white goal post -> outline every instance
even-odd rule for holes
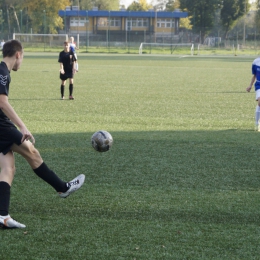
[[[40,47],[45,46],[43,47],[53,48],[57,47],[62,48],[63,46],[64,41],[68,41],[68,34],[33,34],[17,33],[13,33],[13,39],[20,40],[18,41],[22,42],[23,46],[30,47]]]
[[[144,47],[157,48],[163,48],[165,47],[173,49],[185,47],[190,47],[189,50],[192,56],[194,53],[194,44],[192,43],[180,43],[176,44],[176,43],[171,44],[161,43],[151,43],[143,42],[140,44],[139,51],[140,56],[143,52]]]

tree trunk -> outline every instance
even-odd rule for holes
[[[10,22],[9,9],[7,4],[6,7],[7,17],[8,31],[9,35],[11,33]]]
[[[9,7],[13,9],[14,17],[16,21],[19,32],[21,33],[21,29],[18,17],[17,18],[17,14],[15,10],[14,6],[11,6]]]

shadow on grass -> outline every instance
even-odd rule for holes
[[[258,190],[260,185],[259,174],[259,133],[252,131],[226,130],[228,131],[187,131],[111,132],[114,139],[114,144],[111,151],[104,153],[97,152],[91,147],[90,140],[93,133],[42,134],[35,134],[37,147],[45,161],[58,172],[62,172],[65,176],[69,177],[70,173],[75,171],[86,174],[88,183],[95,185],[108,185],[124,187],[153,187],[161,189],[169,189],[236,190]],[[26,165],[24,161],[18,162]]]
[[[149,231],[154,237],[161,236],[170,243],[175,236],[186,238],[191,236],[190,243],[197,241],[196,232],[205,232],[205,241],[200,239],[203,249],[208,242],[212,245],[224,240],[228,242],[231,236],[235,235],[234,244],[236,248],[238,239],[249,238],[257,244],[260,236],[255,229],[260,223],[259,190],[259,133],[234,130],[226,131],[175,131],[111,132],[115,143],[109,152],[101,153],[94,151],[90,144],[91,133],[35,134],[36,144],[45,162],[64,180],[70,180],[80,173],[86,173],[86,182],[80,190],[65,200],[58,198],[55,191],[32,173],[23,158],[16,156],[17,173],[12,188],[11,214],[27,224],[32,238],[56,241],[61,230],[67,230],[78,243],[90,236],[90,241],[96,241],[95,233],[107,241],[117,238],[121,240],[133,235],[150,244],[152,240]],[[222,253],[222,248],[217,244],[216,248]],[[127,240],[124,244],[134,243]],[[67,245],[72,243],[70,239]],[[36,230],[40,231],[38,236]]]
[[[41,101],[54,100],[63,101],[61,102],[66,101],[74,102],[68,99],[70,98],[66,98],[63,100],[60,99],[62,98],[9,98],[9,100],[17,101],[26,100],[31,101],[35,100],[33,101],[37,100]]]

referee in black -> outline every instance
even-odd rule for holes
[[[64,50],[60,52],[58,61],[60,64],[60,72],[61,86],[60,91],[61,89],[61,99],[64,100],[64,91],[67,78],[68,80],[69,78],[69,98],[70,100],[74,100],[73,93],[73,77],[76,71],[76,67],[75,63],[77,59],[76,58],[74,54],[75,53],[70,50],[70,43],[67,41],[65,41],[64,44]]]

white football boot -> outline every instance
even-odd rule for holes
[[[18,222],[11,218],[10,215],[5,216],[1,216],[0,214],[0,226],[1,228],[10,229],[19,228],[23,228],[27,227],[25,225]]]
[[[64,193],[60,192],[58,193],[61,198],[65,198],[69,196],[72,193],[79,189],[83,184],[85,179],[85,175],[84,174],[80,174],[80,175],[73,179],[72,181],[68,182],[69,189],[65,192]]]

